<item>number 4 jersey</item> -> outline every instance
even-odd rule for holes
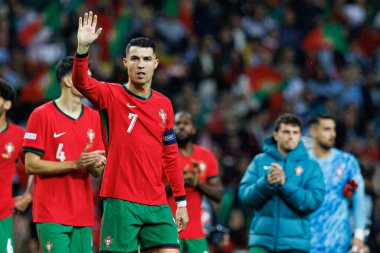
[[[57,104],[53,101],[45,104],[35,109],[32,113],[28,121],[27,128],[24,138],[23,151],[37,154],[44,160],[57,162],[77,160],[88,144],[89,147],[88,152],[96,150],[104,150],[101,134],[100,118],[98,113],[94,110],[86,106],[82,106],[82,111],[79,117],[75,119],[67,115],[61,111]],[[93,198],[91,184],[88,169],[79,169],[72,172],[54,175],[35,175],[34,180],[33,207],[33,218],[34,222],[50,222],[73,226],[92,226],[94,221],[93,208]]]

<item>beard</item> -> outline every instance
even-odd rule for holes
[[[331,149],[331,147],[332,149],[334,145],[332,144],[326,143],[319,141],[318,140],[318,145],[319,145],[321,149],[326,150],[326,151]]]
[[[190,135],[188,135],[185,137],[181,138],[177,137],[177,141],[178,147],[181,147],[179,148],[186,146],[187,143],[188,145],[188,143],[193,141],[194,135],[188,134]]]

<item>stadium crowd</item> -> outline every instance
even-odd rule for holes
[[[132,37],[143,36],[153,39],[157,46],[159,66],[154,76],[152,88],[171,98],[175,111],[189,111],[193,116],[198,130],[195,142],[212,150],[218,160],[224,191],[222,202],[214,207],[213,228],[209,227],[213,252],[228,253],[247,252],[248,230],[252,213],[237,200],[237,189],[240,181],[253,156],[261,152],[263,139],[272,133],[274,121],[281,113],[290,112],[299,116],[306,122],[317,113],[327,113],[335,118],[337,123],[337,147],[353,154],[358,158],[365,182],[367,223],[367,243],[373,253],[380,251],[380,170],[380,94],[380,2],[375,0],[264,0],[260,1],[248,0],[48,0],[2,0],[0,4],[0,77],[7,81],[17,92],[17,103],[9,114],[13,122],[24,127],[32,110],[43,103],[59,96],[60,88],[55,79],[55,65],[62,57],[75,54],[78,17],[86,11],[93,10],[99,17],[98,26],[103,28],[102,34],[90,51],[93,76],[100,80],[119,82],[127,81],[127,74],[122,63],[126,44]],[[15,215],[14,220],[15,224],[16,252],[37,253],[36,230],[31,221],[31,209],[24,215]],[[101,202],[98,197],[100,182],[93,180],[94,194],[96,223],[93,230],[94,244],[99,246],[99,235]],[[28,179],[20,169],[14,181],[14,193],[23,193]],[[304,135],[309,132],[305,126]]]

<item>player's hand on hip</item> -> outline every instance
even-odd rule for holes
[[[78,31],[77,35],[78,45],[77,53],[87,53],[89,47],[91,43],[93,43],[99,36],[101,34],[102,28],[100,28],[96,29],[97,21],[97,15],[94,15],[92,11],[88,13],[86,12],[83,17],[79,17]]]
[[[184,207],[177,207],[176,216],[177,231],[179,232],[184,231],[189,221],[189,219],[186,206],[182,206]]]

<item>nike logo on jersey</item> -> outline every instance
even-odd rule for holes
[[[57,138],[67,133],[65,132],[64,132],[57,134],[58,133],[54,133],[54,138]]]
[[[263,169],[266,170],[270,170],[272,166],[263,166]]]
[[[127,102],[127,107],[130,108],[136,108],[138,106],[131,105],[128,103]]]

